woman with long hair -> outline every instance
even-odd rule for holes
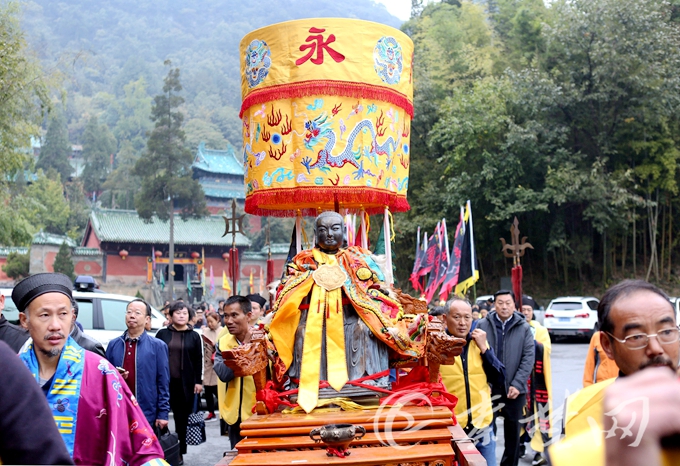
[[[170,324],[165,328],[159,330],[156,336],[168,345],[170,374],[170,407],[173,412],[175,427],[180,443],[180,464],[183,464],[183,456],[187,451],[186,437],[188,418],[193,409],[194,395],[201,393],[203,380],[203,345],[201,337],[189,323],[190,312],[185,303],[181,301],[174,301],[169,308],[169,314]]]
[[[204,381],[204,387],[208,413],[205,421],[216,419],[215,412],[215,401],[217,397],[217,376],[213,369],[213,360],[215,352],[215,347],[220,333],[222,329],[219,315],[214,311],[207,313],[207,327],[202,328],[202,334],[204,346],[204,366],[205,370]]]

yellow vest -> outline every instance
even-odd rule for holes
[[[468,409],[466,387],[469,391],[472,423],[474,427],[481,429],[490,425],[493,419],[493,411],[489,387],[486,375],[483,369],[481,352],[476,343],[472,340],[468,343],[467,366],[467,386],[461,358],[456,358],[454,365],[440,365],[440,373],[444,384],[448,391],[458,397],[458,402],[454,410],[457,419],[461,427],[465,428],[468,423]]]
[[[605,456],[604,435],[602,431],[587,429],[562,440],[548,448],[551,466],[571,466],[581,464],[585,464],[589,466],[605,466]],[[671,450],[664,450],[661,455],[661,466],[677,466],[680,462],[680,452],[675,449]]]
[[[551,342],[549,334],[546,328],[542,326],[539,322],[533,320],[528,322],[534,330],[534,340],[542,344],[544,349],[543,356],[543,369],[549,401],[549,409],[552,414],[552,389],[551,366]],[[543,440],[540,432],[536,431],[531,441],[530,445],[533,450],[537,452],[543,452],[544,450]],[[535,414],[536,427],[539,423],[538,414]],[[554,416],[551,416],[551,424],[553,423]],[[554,427],[551,425],[551,432]],[[551,438],[552,434],[548,434]]]
[[[602,432],[603,426],[603,400],[605,389],[617,379],[613,378],[586,387],[568,397],[566,402],[565,419],[565,438],[569,438],[582,432],[590,430],[589,418],[593,420]]]
[[[230,425],[236,424],[239,420],[239,406],[240,408],[240,422],[244,421],[252,416],[252,409],[255,405],[256,401],[254,380],[252,376],[243,377],[236,377],[227,384],[218,379],[218,397],[220,417]],[[228,350],[238,346],[238,342],[234,336],[227,332],[222,332],[218,342],[220,351]]]

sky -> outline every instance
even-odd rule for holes
[[[376,0],[376,2],[385,5],[387,9],[391,14],[404,21],[408,20],[410,18],[411,6],[411,0]]]

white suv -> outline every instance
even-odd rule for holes
[[[73,296],[77,303],[79,311],[77,320],[83,327],[85,333],[100,341],[106,349],[109,341],[121,335],[127,328],[125,322],[126,305],[135,298],[130,296],[97,292],[89,292],[73,291]],[[19,319],[17,310],[11,298],[12,289],[2,289],[0,291],[5,297],[5,307],[3,314],[8,321],[18,324]],[[152,307],[151,329],[150,334],[154,335],[161,328],[165,318],[161,313]]]
[[[583,336],[590,338],[598,328],[597,308],[599,303],[599,299],[592,297],[561,297],[552,300],[545,311],[544,324],[551,336]]]

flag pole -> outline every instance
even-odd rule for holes
[[[390,215],[389,208],[385,205],[384,212],[384,228],[383,226],[386,260],[386,268],[389,272],[388,276],[391,277],[390,282],[387,284],[392,285],[394,280],[393,273],[391,241]],[[363,221],[365,213],[362,217],[362,221]]]

